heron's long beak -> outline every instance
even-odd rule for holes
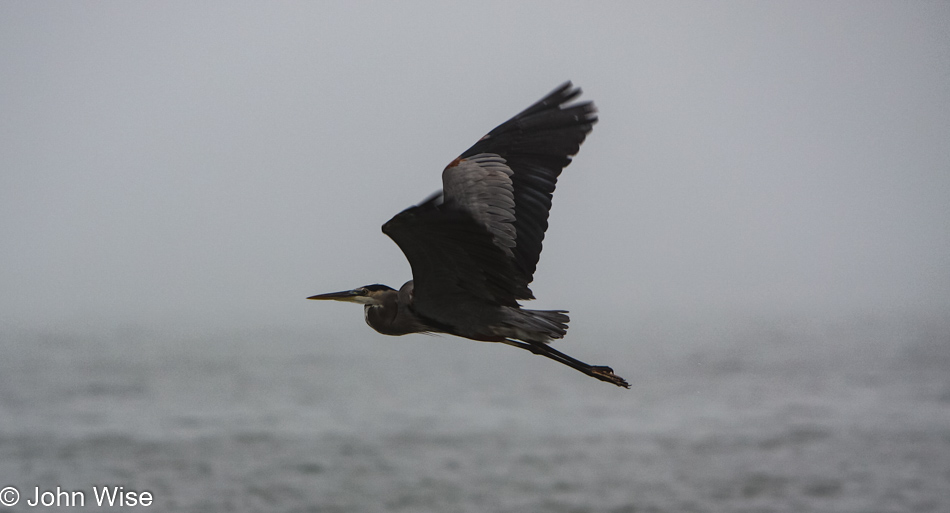
[[[362,297],[360,293],[356,290],[347,290],[349,291],[344,291],[321,294],[308,297],[307,299],[314,300],[332,300],[348,302],[357,302],[355,298]]]

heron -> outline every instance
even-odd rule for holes
[[[582,92],[568,81],[526,109],[489,132],[445,167],[442,173],[442,189],[421,202],[398,213],[382,226],[382,231],[396,243],[410,263],[412,278],[397,290],[377,283],[349,290],[309,296],[310,300],[332,300],[362,304],[366,323],[380,334],[396,336],[415,333],[448,334],[478,341],[499,342],[544,356],[602,381],[629,389],[629,384],[608,366],[590,365],[552,348],[550,343],[565,336],[569,319],[566,310],[532,310],[523,308],[518,301],[535,299],[529,285],[537,268],[557,180],[598,120],[594,104],[588,101],[571,104]]]

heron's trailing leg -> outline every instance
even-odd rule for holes
[[[544,356],[575,369],[594,378],[626,388],[630,388],[629,384],[622,377],[615,375],[612,369],[607,366],[601,366],[591,365],[576,359],[554,349],[548,345],[540,343],[526,343],[510,339],[502,340],[503,343],[524,349],[536,354]]]

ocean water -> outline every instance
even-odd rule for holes
[[[611,365],[633,385],[626,391],[515,348],[444,337],[382,337],[366,331],[336,337],[268,330],[217,335],[118,330],[99,336],[7,330],[0,345],[0,488],[12,486],[21,494],[18,504],[0,511],[71,510],[79,505],[28,506],[36,491],[81,492],[86,510],[125,511],[130,506],[98,507],[94,494],[106,486],[152,497],[151,506],[131,508],[172,512],[782,512],[950,512],[950,333],[941,322],[859,320],[823,323],[785,321],[679,325],[661,323],[640,329],[634,337],[573,331],[558,348],[590,363]]]

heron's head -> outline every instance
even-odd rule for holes
[[[373,284],[346,291],[335,292],[316,295],[306,298],[313,300],[330,300],[350,302],[366,305],[381,305],[383,296],[390,292],[394,292],[394,289],[385,285],[377,284]]]

